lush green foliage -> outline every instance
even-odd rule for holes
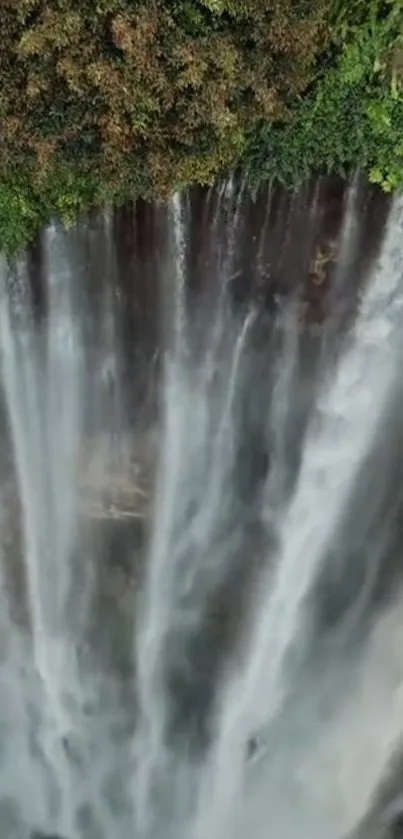
[[[402,35],[403,0],[3,0],[0,27],[0,244],[11,252],[27,241],[38,227],[56,213],[69,222],[89,206],[140,196],[165,197],[173,188],[189,183],[210,183],[227,168],[240,164],[248,168],[253,183],[276,177],[292,185],[313,171],[364,167],[384,188],[391,189],[403,182],[403,124],[402,101],[403,44]]]
[[[176,184],[211,182],[219,171],[233,164],[242,151],[247,130],[260,119],[280,119],[292,97],[303,91],[313,76],[316,53],[322,48],[326,34],[324,15],[330,1],[276,0],[3,0],[0,30],[0,192],[0,239],[12,248],[18,240],[19,227],[23,238],[53,210],[69,219],[89,203],[138,194],[164,197]],[[10,188],[13,195],[11,215],[7,212]]]
[[[258,130],[251,132],[245,158],[253,185],[264,179],[279,179],[290,185],[300,182],[310,173],[336,171],[341,173],[359,168],[366,170],[371,180],[389,191],[403,185],[403,0],[355,0],[335,0],[333,7],[332,40],[328,53],[324,56],[317,77],[306,95],[298,98],[292,103],[285,121],[262,122]]]

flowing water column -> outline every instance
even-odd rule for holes
[[[234,457],[233,423],[243,358],[254,316],[251,312],[240,324],[227,322],[227,329],[217,347],[216,320],[204,324],[205,345],[194,355],[191,331],[187,331],[189,352],[167,355],[164,386],[164,425],[161,443],[161,465],[146,586],[144,622],[137,646],[140,703],[143,710],[143,738],[139,737],[140,749],[140,777],[137,781],[143,830],[153,835],[153,808],[158,809],[155,792],[156,777],[164,789],[171,783],[171,798],[178,797],[176,818],[180,821],[170,827],[178,833],[186,816],[188,787],[192,777],[191,761],[177,761],[167,740],[170,715],[169,669],[192,667],[192,662],[188,658],[192,640],[202,632],[205,607],[209,596],[224,577],[234,550],[234,541],[239,538],[237,528],[233,528],[214,551],[213,543],[227,517],[233,500],[229,479]],[[180,276],[175,290],[179,297],[183,283]],[[179,258],[182,237],[177,235]],[[225,349],[224,358],[219,359],[216,353]]]
[[[3,549],[0,556],[0,719],[1,728],[0,755],[2,770],[0,804],[0,819],[3,831],[7,831],[7,808],[12,807],[12,817],[18,835],[25,835],[25,830],[35,824],[43,823],[46,818],[48,802],[44,781],[43,767],[38,764],[32,749],[32,703],[36,697],[36,680],[32,668],[29,646],[23,630],[16,624],[10,599],[9,580],[4,568],[10,561],[14,564],[16,556],[5,557],[10,548],[5,546],[2,536],[9,525],[6,519],[10,512],[7,507],[0,504],[0,543]]]
[[[265,256],[266,246],[266,240],[269,234],[274,190],[272,183],[270,181],[268,188],[266,206],[263,223],[261,228],[256,255],[256,264],[259,286],[262,286],[265,278],[267,267]]]
[[[215,371],[225,340],[226,333],[230,327],[229,318],[230,294],[230,282],[235,278],[234,267],[237,250],[237,237],[241,224],[243,203],[246,187],[246,180],[242,181],[236,189],[235,174],[231,174],[218,193],[216,209],[211,230],[212,246],[215,256],[213,267],[211,304],[213,309],[211,313],[211,325],[207,325],[206,334],[205,351],[206,357],[202,366],[204,371],[202,378],[204,387],[209,382]],[[223,229],[220,224],[223,219]]]
[[[257,618],[249,659],[244,673],[225,689],[217,749],[213,759],[213,787],[209,788],[209,824],[203,817],[207,803],[202,801],[199,824],[195,827],[197,837],[208,834],[211,838],[231,836],[243,786],[245,744],[251,732],[269,726],[280,708],[286,691],[285,670],[290,649],[298,643],[304,626],[303,608],[307,595],[314,583],[359,468],[375,434],[398,369],[403,298],[403,279],[401,246],[403,225],[403,200],[398,197],[391,215],[380,261],[368,288],[347,352],[340,362],[334,383],[325,389],[318,402],[316,415],[306,442],[298,484],[292,501],[280,524],[282,544],[273,574],[271,573]]]
[[[188,219],[189,207],[187,197],[177,192],[173,196],[169,210],[172,220],[172,229],[171,238],[173,242],[174,294],[173,292],[174,310],[174,351],[175,357],[179,357],[186,347],[186,262]]]
[[[71,733],[72,721],[66,706],[66,695],[76,698],[78,689],[74,645],[71,638],[72,623],[68,611],[71,578],[70,555],[75,533],[75,468],[79,421],[79,345],[71,297],[72,270],[64,252],[62,234],[51,228],[47,233],[49,314],[48,328],[39,329],[34,323],[23,264],[3,294],[1,314],[1,335],[3,355],[3,374],[22,506],[25,544],[24,555],[31,626],[33,659],[44,695],[40,710],[40,743],[59,789],[61,830],[71,833],[74,810],[69,772],[63,745]]]
[[[287,497],[288,487],[288,463],[289,459],[287,431],[297,385],[298,354],[300,350],[300,327],[298,307],[298,303],[292,302],[285,309],[278,318],[276,326],[280,333],[281,346],[279,352],[274,361],[274,375],[271,399],[271,405],[267,422],[266,431],[270,444],[271,457],[269,473],[265,488],[265,499],[264,518],[268,524],[273,524],[276,510],[282,505]]]
[[[211,382],[202,363],[203,381],[192,368],[191,357],[193,348],[186,309],[186,252],[187,242],[186,205],[184,199],[175,194],[169,214],[172,251],[170,269],[173,273],[172,296],[166,303],[166,309],[173,324],[173,334],[166,350],[163,391],[163,423],[156,505],[144,600],[144,620],[136,641],[138,668],[139,699],[142,712],[142,729],[137,740],[137,763],[139,767],[136,785],[137,807],[142,831],[151,833],[155,813],[158,809],[153,792],[155,783],[167,785],[174,775],[171,752],[167,744],[168,704],[166,677],[166,641],[168,634],[183,634],[176,624],[182,620],[187,621],[186,607],[180,606],[199,569],[199,551],[192,543],[194,538],[187,521],[186,510],[192,502],[199,506],[200,484],[206,465],[208,438],[211,420],[206,391]]]
[[[142,835],[148,836],[153,827],[157,807],[154,801],[155,785],[166,781],[169,756],[166,743],[166,702],[162,657],[171,608],[171,588],[170,567],[173,551],[173,533],[180,509],[184,467],[181,447],[189,434],[186,393],[187,382],[184,367],[187,351],[186,288],[187,210],[184,197],[177,192],[173,197],[168,208],[168,272],[172,281],[162,290],[167,320],[162,413],[162,437],[155,513],[145,587],[141,626],[136,628],[135,647],[138,675],[138,695],[140,710],[140,720],[135,742],[136,785],[135,792],[137,826]]]
[[[204,561],[206,566],[217,565],[218,576],[213,575],[209,588],[211,588],[214,579],[217,584],[224,568],[218,562],[214,551],[210,549],[215,529],[222,518],[226,503],[225,499],[231,498],[232,469],[236,459],[236,401],[242,385],[242,365],[247,348],[250,335],[256,316],[255,310],[251,309],[241,323],[238,333],[233,343],[227,346],[228,362],[220,380],[220,403],[216,423],[209,424],[209,440],[206,439],[206,453],[211,446],[211,462],[204,497],[201,501],[197,527],[198,542],[204,545],[205,554]],[[211,375],[212,369],[216,372],[217,358],[209,358],[205,369],[201,362],[201,371]],[[200,389],[209,384],[207,376],[200,383]],[[209,400],[208,393],[204,399]]]
[[[340,291],[340,286],[346,281],[346,275],[355,256],[355,251],[359,234],[359,217],[361,190],[361,173],[357,171],[349,184],[344,197],[343,208],[343,216],[340,239],[337,269],[334,284],[336,293]]]
[[[66,613],[71,583],[71,570],[70,559],[76,533],[77,495],[77,458],[81,427],[81,412],[83,399],[82,356],[79,307],[77,299],[68,241],[60,241],[57,231],[50,229],[47,233],[49,300],[49,317],[47,359],[47,445],[53,507],[50,524],[53,530],[54,548],[54,561],[57,565],[55,582],[60,634],[64,634],[70,629]]]
[[[326,725],[323,720],[315,719],[301,762],[309,792],[314,789],[314,794],[310,796],[315,807],[317,831],[310,830],[310,837],[321,839],[324,835],[330,839],[390,836],[379,823],[374,831],[371,807],[383,781],[387,781],[394,757],[401,752],[403,741],[403,669],[401,653],[403,638],[403,592],[400,586],[388,608],[376,617],[365,639],[361,655],[355,663],[355,673],[352,686],[338,702]],[[355,832],[362,819],[365,830]],[[337,685],[336,692],[343,686],[343,680]],[[293,834],[300,836],[298,828]],[[346,656],[351,652],[347,647]]]
[[[38,359],[42,354],[41,340],[35,333],[32,317],[31,303],[24,262],[22,260],[13,272],[4,271],[1,307],[1,333],[3,377],[23,515],[24,545],[24,557],[27,581],[27,594],[32,630],[33,666],[40,679],[40,688],[44,687],[46,700],[46,713],[50,713],[53,719],[52,730],[63,728],[61,721],[63,714],[59,700],[59,692],[51,662],[50,637],[46,624],[45,610],[49,607],[43,595],[41,583],[41,570],[49,549],[47,537],[47,464],[43,462],[44,436],[42,408],[43,404],[43,383]],[[45,745],[45,750],[60,789],[65,786],[63,756],[53,741],[51,748]]]
[[[336,267],[333,275],[328,304],[329,318],[322,346],[322,364],[325,370],[327,364],[334,354],[338,338],[343,332],[343,320],[346,310],[346,304],[352,306],[352,298],[356,285],[351,273],[357,254],[360,235],[360,222],[362,206],[363,189],[361,172],[357,171],[352,178],[345,191],[343,201],[341,226],[339,236]]]

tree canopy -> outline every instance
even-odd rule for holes
[[[107,202],[117,202],[137,196],[164,198],[175,188],[193,183],[209,183],[230,167],[241,165],[250,172],[253,183],[261,177],[278,178],[291,183],[322,167],[364,166],[388,188],[403,180],[401,157],[402,101],[401,94],[403,0],[3,0],[0,30],[0,243],[12,250],[55,212],[70,221],[82,208]]]

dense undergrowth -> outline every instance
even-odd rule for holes
[[[136,196],[163,198],[175,188],[194,183],[209,183],[234,166],[247,170],[253,188],[266,178],[294,185],[313,172],[365,169],[372,180],[390,191],[403,183],[403,0],[3,0],[0,22],[0,245],[8,251],[16,251],[55,213],[68,222],[93,205],[122,202]]]
[[[371,182],[380,184],[384,190],[391,191],[403,185],[403,0],[354,0],[347,6],[347,0],[332,3],[331,38],[328,49],[319,62],[315,79],[306,93],[293,101],[285,121],[263,121],[250,133],[244,158],[252,183],[257,185],[264,179],[277,179],[289,186],[304,180],[312,172],[347,174],[360,168],[367,173]]]

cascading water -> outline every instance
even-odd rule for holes
[[[63,697],[67,689],[76,692],[72,671],[74,651],[70,644],[66,612],[69,582],[69,557],[75,526],[73,499],[75,447],[79,431],[80,379],[77,354],[79,346],[69,304],[70,280],[69,272],[55,242],[55,230],[49,232],[49,253],[51,284],[49,290],[49,306],[50,328],[47,336],[36,335],[29,313],[28,291],[23,281],[23,269],[9,279],[10,291],[9,300],[2,300],[1,321],[4,383],[21,497],[24,525],[24,553],[29,614],[32,628],[32,664],[38,676],[46,712],[40,724],[45,755],[60,778],[63,789],[62,801],[66,808],[62,823],[70,830],[69,814],[72,810],[61,742],[70,728]]]
[[[270,569],[266,586],[262,586],[262,602],[256,611],[256,626],[246,670],[230,689],[225,701],[217,748],[217,775],[212,789],[216,792],[219,784],[218,809],[226,806],[232,819],[240,791],[239,784],[244,772],[244,745],[250,732],[271,726],[284,698],[284,672],[290,647],[298,641],[303,622],[300,612],[308,591],[315,581],[318,565],[326,555],[326,548],[337,532],[337,527],[358,471],[372,443],[392,388],[398,376],[401,347],[400,329],[403,300],[403,272],[400,263],[399,241],[403,217],[403,205],[398,202],[385,247],[385,254],[366,293],[350,346],[341,360],[334,381],[318,400],[317,413],[307,434],[298,482],[289,507],[279,518],[280,546],[274,569]],[[209,836],[224,836],[220,817],[216,828],[207,827]],[[220,779],[233,788],[227,804]],[[323,500],[325,508],[317,518]],[[234,825],[228,835],[234,835]]]
[[[113,284],[119,283],[112,226],[101,221],[99,231],[88,223],[76,234],[52,228],[45,232],[44,308],[35,311],[26,261],[1,268],[0,338],[3,415],[0,486],[1,585],[0,704],[0,834],[13,839],[58,835],[66,839],[262,839],[266,837],[325,839],[383,835],[382,818],[396,818],[400,792],[393,783],[393,806],[388,807],[388,775],[403,734],[403,668],[398,655],[403,633],[402,582],[397,560],[401,543],[400,443],[403,276],[403,202],[397,198],[389,215],[379,257],[365,277],[357,312],[343,336],[330,318],[310,324],[303,306],[306,279],[301,265],[299,286],[281,300],[281,272],[286,272],[301,201],[277,202],[274,187],[251,224],[246,186],[233,179],[209,192],[200,212],[206,239],[201,245],[206,264],[194,250],[192,197],[175,195],[163,219],[165,246],[158,249],[165,289],[162,358],[157,385],[160,398],[153,429],[142,426],[140,404],[125,418],[122,371],[125,348],[118,333],[129,301]],[[361,227],[354,181],[348,194],[329,299],[345,294]],[[91,287],[82,253],[97,255],[101,241],[112,280]],[[310,207],[304,192],[305,250],[318,239],[320,190],[314,187]],[[196,293],[187,287],[194,259],[203,282]],[[287,207],[282,243],[275,223],[276,205]]]

